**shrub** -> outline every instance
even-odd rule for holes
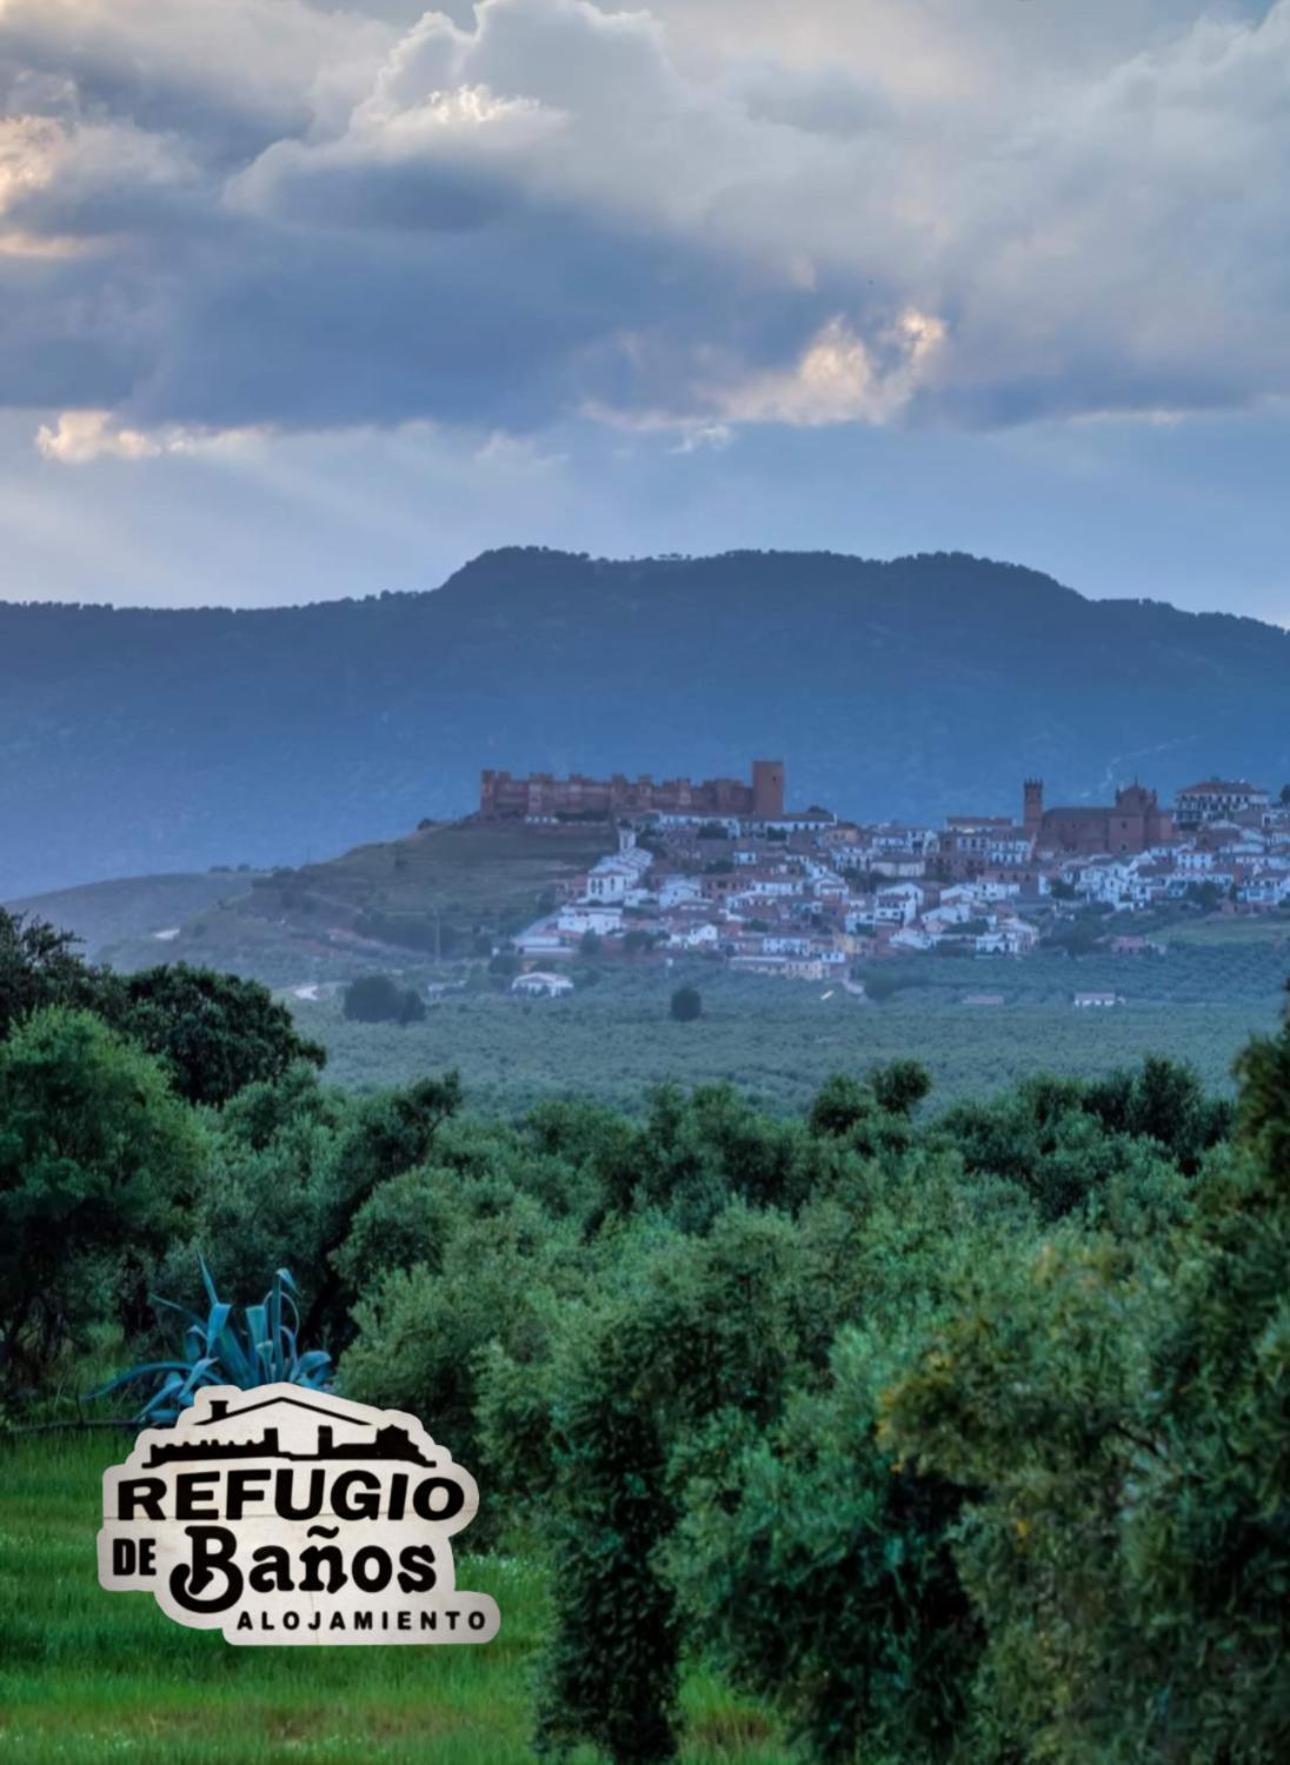
[[[672,994],[670,1004],[670,1013],[673,1020],[680,1022],[690,1022],[698,1019],[702,1014],[702,998],[698,989],[690,985],[677,988]]]
[[[427,1014],[424,1000],[415,989],[401,987],[390,976],[374,975],[357,979],[347,986],[344,996],[343,1010],[346,1019],[368,1023],[393,1022],[403,1024],[423,1020]]]
[[[781,1707],[813,1759],[838,1762],[864,1758],[919,1761],[950,1758],[963,1728],[983,1633],[956,1572],[951,1543],[964,1498],[949,1480],[919,1475],[881,1450],[876,1439],[884,1344],[849,1335],[835,1352],[832,1384],[825,1393],[796,1395],[779,1424],[764,1434],[735,1429],[725,1452],[719,1439],[705,1436],[690,1456],[699,1468],[685,1491],[685,1514],[666,1556],[689,1625],[739,1686]]]
[[[367,1271],[366,1292],[355,1308],[356,1335],[340,1366],[345,1392],[360,1399],[425,1415],[466,1463],[481,1462],[477,1424],[478,1388],[486,1351],[495,1344],[511,1364],[527,1369],[548,1359],[551,1339],[565,1312],[587,1291],[597,1272],[597,1258],[583,1250],[575,1222],[554,1220],[539,1202],[503,1179],[470,1180],[448,1170],[418,1171],[387,1186],[361,1211],[341,1261],[349,1272]],[[384,1254],[393,1257],[389,1272],[374,1272]]]

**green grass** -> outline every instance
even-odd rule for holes
[[[535,1559],[513,1556],[458,1557],[459,1584],[491,1592],[502,1610],[502,1633],[488,1647],[235,1648],[217,1633],[188,1630],[163,1617],[150,1596],[105,1592],[98,1586],[95,1559],[102,1469],[126,1454],[127,1434],[36,1436],[0,1445],[0,1758],[27,1765],[94,1765],[118,1757],[145,1765],[259,1765],[272,1761],[348,1765],[357,1760],[434,1765],[503,1765],[532,1758],[533,1674],[548,1615],[544,1576]],[[769,1765],[791,1757],[770,1719],[702,1670],[686,1681],[687,1740],[681,1757],[690,1765]]]

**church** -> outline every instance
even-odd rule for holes
[[[1027,779],[1023,788],[1023,821],[1026,832],[1034,839],[1037,849],[1078,855],[1111,854],[1135,854],[1172,842],[1175,827],[1170,813],[1160,808],[1156,792],[1136,782],[1117,791],[1113,806],[1044,807],[1042,779]]]

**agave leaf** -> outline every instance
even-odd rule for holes
[[[137,1380],[163,1372],[181,1373],[187,1370],[188,1362],[179,1360],[162,1360],[152,1362],[140,1363],[122,1372],[86,1395],[86,1401],[104,1396]]]
[[[199,1254],[199,1263],[204,1287],[210,1303],[213,1307],[219,1304],[218,1294],[208,1267],[203,1256]]]
[[[191,1308],[157,1295],[149,1294],[149,1302],[154,1308],[162,1308],[173,1311],[186,1318],[192,1323],[200,1323],[201,1319]]]
[[[219,1364],[214,1357],[208,1357],[196,1362],[177,1394],[179,1403],[185,1408],[192,1404],[195,1391],[203,1385],[218,1382],[218,1375],[212,1373],[212,1369]]]
[[[175,1420],[180,1406],[177,1394],[182,1391],[184,1383],[177,1372],[172,1372],[137,1415],[136,1420]]]
[[[232,1321],[226,1321],[216,1341],[211,1344],[211,1351],[219,1357],[228,1375],[228,1381],[242,1388],[247,1388],[257,1382],[254,1377],[255,1367],[253,1353],[247,1352]]]

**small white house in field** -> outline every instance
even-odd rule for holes
[[[535,970],[519,975],[512,982],[510,992],[523,996],[532,997],[557,997],[573,991],[573,982],[566,976],[552,972]]]

